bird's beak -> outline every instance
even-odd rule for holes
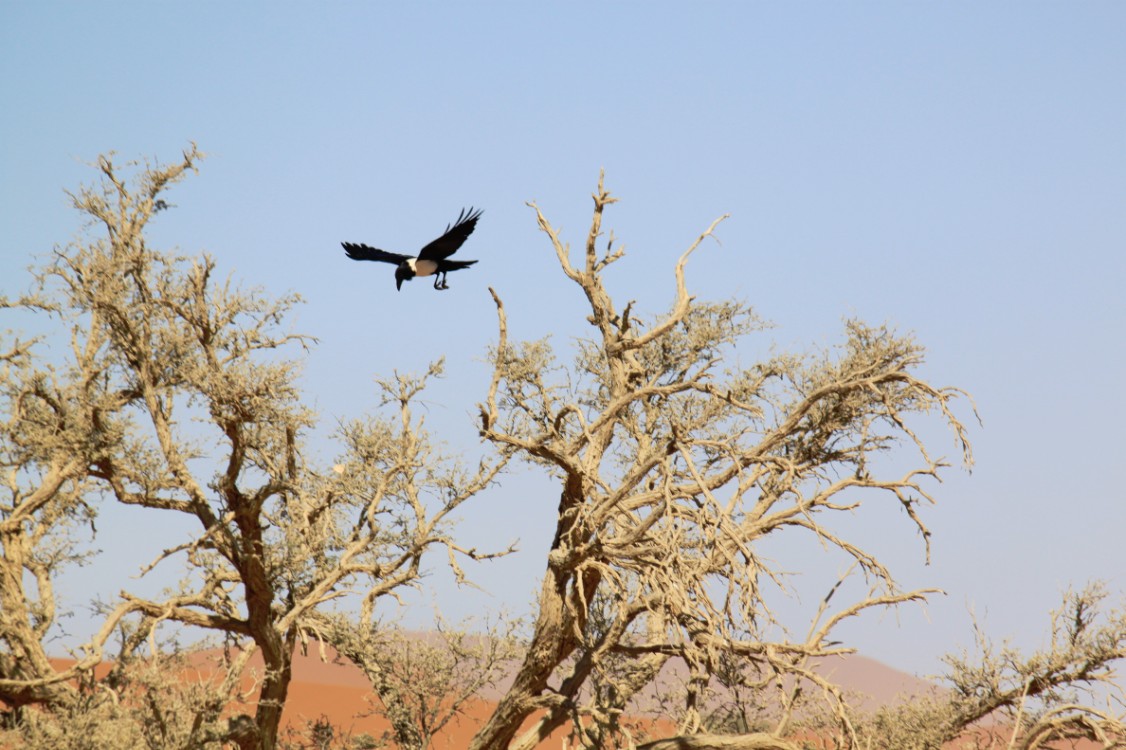
[[[403,281],[402,277],[396,276],[396,285],[397,291],[401,291],[401,286]]]

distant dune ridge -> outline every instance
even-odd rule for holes
[[[283,736],[287,728],[299,732],[318,720],[327,719],[339,734],[354,738],[364,734],[379,738],[389,729],[388,721],[375,714],[371,686],[361,670],[341,657],[330,647],[314,641],[294,655],[290,690],[282,720]],[[864,712],[942,691],[936,684],[893,668],[873,659],[858,655],[825,658],[816,671],[843,690],[853,707]],[[464,715],[451,721],[435,738],[434,747],[455,749],[467,747],[478,728],[485,722],[510,681],[510,676],[464,705]],[[202,650],[186,654],[187,662],[183,675],[186,680],[218,679],[215,668],[221,657],[219,650]],[[644,707],[650,697],[644,694],[639,697],[639,710],[633,715],[643,724],[656,728],[655,737],[669,736],[675,733],[676,725]],[[566,748],[569,728],[563,726],[536,747],[543,750]],[[683,677],[683,668],[668,664],[657,681],[667,688],[676,685]],[[653,742],[643,746],[653,750],[693,750],[697,744]],[[251,685],[262,668],[261,659],[253,656],[243,680],[244,686]],[[407,636],[434,644],[443,641],[438,634],[423,632],[405,632]],[[1067,746],[1071,750],[1096,750],[1100,745],[1084,739]],[[231,713],[252,712],[253,706],[232,705]],[[996,727],[981,727],[983,738],[995,737]],[[94,670],[98,676],[105,676],[112,664],[104,663]],[[52,660],[58,669],[73,664],[71,659]],[[965,747],[963,739],[949,745],[951,749]],[[724,744],[707,744],[708,748],[722,748]],[[788,746],[783,743],[769,748]]]
[[[386,720],[374,714],[370,684],[361,670],[341,657],[329,646],[311,642],[306,650],[298,649],[293,661],[293,677],[283,718],[283,727],[302,728],[308,723],[325,717],[341,731],[353,736],[365,733],[378,737],[389,728]],[[850,655],[825,659],[817,671],[843,689],[857,708],[870,710],[937,690],[934,684],[863,656]],[[438,746],[464,747],[506,689],[511,678],[503,678],[496,687],[482,691],[466,708],[466,716],[454,721],[440,737]],[[190,653],[191,673],[185,673],[185,679],[207,679],[219,658],[219,651],[209,650]],[[639,697],[638,718],[658,719],[651,689]],[[676,684],[683,676],[682,664],[669,664],[658,681],[666,687]],[[539,747],[559,748],[568,731],[559,730]],[[245,680],[248,684],[254,677],[253,672],[261,670],[261,661],[256,657],[251,660]],[[433,634],[414,632],[407,635],[432,642],[439,640]]]

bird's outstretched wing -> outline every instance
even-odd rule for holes
[[[362,244],[343,242],[341,243],[348,257],[354,260],[361,260],[378,261],[390,263],[397,265],[408,259],[409,256],[385,251]]]
[[[447,228],[446,232],[442,236],[425,246],[420,252],[418,256],[420,260],[439,260],[444,259],[455,253],[474,230],[478,219],[482,212],[471,207],[467,210],[463,209],[455,223]]]

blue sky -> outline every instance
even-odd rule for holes
[[[427,424],[456,453],[478,451],[473,415],[488,375],[481,359],[496,333],[488,285],[505,298],[514,337],[552,336],[561,353],[583,329],[581,299],[562,277],[525,201],[535,200],[575,247],[584,239],[599,169],[620,201],[605,220],[629,253],[611,272],[611,289],[654,313],[672,298],[671,263],[713,218],[732,214],[689,267],[688,284],[700,298],[742,297],[778,327],[738,354],[748,362],[768,350],[831,345],[851,315],[913,331],[929,351],[925,374],[938,384],[962,386],[974,396],[985,425],[972,431],[978,463],[972,475],[952,470],[925,516],[935,535],[930,567],[902,515],[883,507],[856,516],[855,531],[900,572],[903,585],[945,588],[926,610],[866,619],[845,633],[865,653],[912,672],[935,672],[938,655],[968,644],[970,607],[996,637],[1035,647],[1063,588],[1101,577],[1122,597],[1126,500],[1120,481],[1126,418],[1126,96],[1126,6],[1114,3],[568,3],[546,8],[514,3],[7,3],[0,12],[0,290],[11,295],[26,286],[31,258],[73,238],[81,225],[62,192],[95,178],[87,163],[103,152],[172,161],[191,139],[210,157],[168,197],[176,206],[153,221],[151,242],[216,256],[221,270],[275,295],[294,290],[305,298],[294,327],[321,340],[306,364],[304,386],[328,424],[374,409],[374,379],[446,357],[449,375],[428,394]],[[556,490],[525,470],[464,512],[460,533],[472,544],[500,546],[519,537],[522,555],[475,571],[488,595],[452,592],[439,572],[432,597],[455,617],[486,609],[522,610],[531,598],[552,527]],[[417,281],[396,294],[390,268],[353,264],[342,256],[342,239],[406,251],[422,246],[471,203],[486,211],[462,255],[482,261],[440,295]],[[103,555],[61,587],[76,606],[97,581],[134,573],[143,562],[137,539],[177,538],[184,530],[112,509],[101,523]],[[807,576],[830,581],[840,570],[810,550]],[[954,444],[936,431],[942,453],[956,455]]]

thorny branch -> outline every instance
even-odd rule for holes
[[[489,390],[480,408],[482,436],[502,453],[545,467],[560,483],[558,518],[529,649],[511,689],[475,740],[475,748],[529,748],[567,720],[583,716],[606,723],[672,658],[691,667],[681,726],[686,732],[702,728],[704,697],[721,653],[741,655],[750,669],[772,669],[778,682],[794,677],[832,689],[806,665],[811,659],[848,649],[826,645],[833,625],[866,609],[924,600],[929,591],[904,592],[876,554],[833,529],[833,516],[889,495],[924,539],[924,554],[929,554],[929,534],[917,507],[935,501],[924,482],[938,478],[947,463],[933,456],[912,425],[919,416],[936,415],[951,428],[966,466],[973,462],[966,430],[953,409],[960,390],[934,387],[915,374],[924,352],[910,337],[850,321],[839,349],[809,356],[778,356],[744,368],[724,363],[765,328],[751,308],[739,302],[701,303],[687,292],[687,260],[727,217],[717,219],[689,245],[674,268],[675,296],[668,311],[644,322],[628,303],[620,313],[603,284],[603,273],[625,254],[612,237],[602,246],[604,210],[615,202],[600,178],[581,263],[572,263],[570,248],[537,205],[529,203],[564,272],[583,293],[596,337],[578,342],[574,367],[559,367],[547,341],[510,342],[506,307],[493,289],[499,332]],[[804,533],[854,563],[871,584],[869,594],[826,615],[805,641],[780,637],[768,591],[786,588],[786,574],[756,551],[760,538],[786,530]],[[585,687],[644,657],[649,667],[594,693],[613,696],[614,707],[591,703]],[[918,464],[901,477],[885,476],[879,456],[902,445],[913,447]],[[538,708],[546,712],[519,738],[517,727]]]
[[[256,713],[239,746],[273,748],[296,644],[317,622],[316,609],[346,596],[354,599],[369,624],[378,603],[419,579],[424,554],[443,547],[458,580],[467,580],[460,561],[488,559],[502,553],[466,548],[450,534],[451,513],[494,481],[506,462],[503,457],[466,469],[436,451],[411,407],[429,378],[441,376],[440,362],[422,377],[400,375],[379,384],[390,416],[347,421],[337,434],[342,453],[325,469],[313,464],[304,437],[317,421],[296,387],[300,361],[289,352],[307,353],[315,339],[285,329],[290,311],[302,300],[294,294],[276,298],[217,279],[214,259],[168,255],[149,248],[143,234],[150,219],[169,204],[160,197],[203,158],[194,145],[172,166],[117,165],[110,153],[97,161],[101,182],[70,196],[103,237],[57,249],[36,274],[36,291],[2,306],[45,311],[68,330],[70,346],[57,369],[37,359],[33,341],[0,342],[0,399],[8,416],[0,429],[0,459],[5,491],[0,510],[0,698],[15,708],[33,702],[55,707],[74,698],[73,677],[87,678],[115,633],[122,633],[122,663],[145,641],[155,646],[157,628],[192,628],[240,644],[240,653],[260,652],[265,666],[255,699]],[[55,620],[52,580],[76,555],[66,553],[75,524],[92,521],[103,499],[185,520],[186,539],[139,563],[142,573],[177,567],[180,587],[155,600],[125,591],[106,610],[106,621],[71,668],[56,671],[44,652],[43,637]],[[237,687],[248,656],[226,661],[227,673],[196,733],[212,727]]]

